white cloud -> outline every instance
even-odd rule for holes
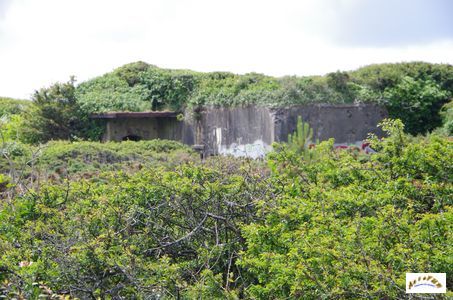
[[[357,6],[357,0],[290,1],[242,0],[218,1],[208,0],[156,0],[150,1],[76,0],[13,0],[0,19],[0,95],[18,97],[29,97],[34,90],[57,81],[65,81],[72,75],[76,75],[80,81],[105,73],[125,63],[141,60],[163,67],[192,69],[202,71],[222,70],[242,73],[254,71],[274,75],[298,75],[321,74],[339,69],[346,70],[372,63],[420,60],[435,62],[453,63],[453,42],[449,40],[422,45],[391,47],[336,46],[323,32],[331,25],[328,20],[333,20],[339,6]]]

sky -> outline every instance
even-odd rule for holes
[[[256,72],[274,76],[295,75],[319,75],[339,70],[350,70],[374,63],[410,61],[422,61],[453,64],[453,0],[209,0],[0,0],[0,96],[29,99],[35,90],[59,82],[67,81],[72,74],[81,82],[108,72],[124,64],[140,60],[164,68],[192,69],[198,71],[227,71],[238,73]]]

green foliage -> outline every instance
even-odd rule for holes
[[[406,76],[413,78],[415,80],[431,80],[437,83],[444,90],[452,92],[453,90],[453,67],[448,64],[433,64],[422,62],[405,62],[407,63],[385,64],[377,64],[366,66],[350,72],[351,79],[355,82],[369,87],[374,90],[384,91],[387,88],[391,88],[400,83],[402,78]]]
[[[121,170],[147,168],[166,165],[173,166],[182,162],[192,160],[196,156],[189,147],[174,141],[156,140],[135,142],[129,141],[119,143],[115,142],[102,143],[92,142],[65,142],[61,141],[48,143],[43,149],[40,156],[37,160],[37,166],[48,172],[54,172],[62,176],[69,174],[81,173],[86,175],[95,176],[101,172],[112,170]]]
[[[371,146],[378,153],[369,155],[350,149],[335,149],[333,139],[307,148],[310,131],[299,119],[298,129],[287,144],[277,145],[265,162],[219,156],[199,162],[195,153],[185,146],[173,141],[148,141],[115,143],[73,142],[51,142],[39,147],[12,142],[4,143],[0,163],[0,194],[7,200],[0,203],[0,296],[36,299],[41,295],[58,295],[69,293],[71,297],[100,298],[261,299],[295,299],[404,298],[405,272],[452,272],[453,172],[451,165],[453,145],[449,138],[433,134],[415,138],[405,134],[403,122],[396,120],[385,120],[381,126],[386,134],[385,138],[370,137]],[[451,290],[453,282],[448,278],[447,286]]]
[[[120,79],[125,80],[130,87],[132,87],[141,82],[140,74],[145,71],[152,66],[144,62],[140,61],[132,63],[128,64],[127,64],[115,70],[114,72]]]
[[[449,100],[451,101],[449,102],[443,106],[440,112],[441,117],[442,119],[442,123],[443,123],[442,127],[438,129],[438,132],[445,135],[449,136],[453,136],[453,100]]]
[[[23,118],[22,133],[24,141],[32,143],[45,142],[51,140],[56,140],[60,139],[73,140],[80,138],[84,138],[97,139],[103,130],[94,121],[89,119],[89,115],[82,110],[76,99],[74,81],[73,77],[66,83],[56,83],[49,87],[36,91],[32,98],[33,102],[31,106],[23,113]]]
[[[14,142],[5,143],[1,149],[11,161],[7,161],[4,157],[0,157],[0,173],[7,174],[11,167],[11,163],[15,165],[15,169],[19,169],[25,178],[40,178],[44,180],[52,179],[60,181],[70,177],[96,178],[104,172],[121,170],[129,172],[136,171],[144,168],[171,167],[181,163],[194,160],[197,156],[189,147],[175,141],[159,140],[133,142],[129,141],[119,143],[115,142],[100,143],[96,142],[80,141],[73,142],[65,141],[52,141],[46,144],[38,146],[32,146]]]
[[[199,87],[188,101],[188,106],[234,106],[258,103],[263,103],[263,101],[269,101],[270,94],[276,92],[279,86],[278,81],[274,78],[254,73],[239,75],[228,73],[208,73],[201,76]]]
[[[354,88],[351,88],[350,76],[347,72],[343,72],[337,71],[338,72],[326,74],[326,78],[328,87],[333,90],[337,97],[344,100],[342,101],[346,103],[354,101],[356,96]],[[362,101],[363,99],[358,98]]]
[[[423,63],[419,62],[392,64],[384,64],[367,66],[354,71],[329,73],[325,76],[313,76],[303,77],[289,76],[277,78],[255,73],[240,75],[224,72],[201,73],[185,70],[175,70],[163,69],[141,62],[137,62],[120,67],[112,72],[83,83],[78,86],[76,94],[81,106],[87,113],[113,111],[173,110],[178,111],[185,109],[197,110],[205,106],[238,106],[252,104],[270,106],[286,106],[310,103],[341,103],[374,102],[384,104],[388,107],[391,117],[403,119],[410,133],[424,133],[431,130],[440,124],[439,110],[453,93],[453,67],[449,65]]]
[[[9,181],[8,177],[6,175],[2,174],[0,174],[0,193],[4,193],[7,189]]]
[[[23,120],[22,113],[31,105],[32,101],[14,99],[8,98],[0,97],[0,142],[5,142],[13,140],[19,140],[21,137],[21,131]]]
[[[12,204],[3,206],[0,212],[0,267],[8,272],[6,278],[12,285],[8,288],[11,293],[21,291],[24,298],[36,298],[32,283],[41,282],[57,293],[68,292],[74,297],[84,298],[99,297],[153,299],[170,298],[237,298],[239,286],[244,286],[243,270],[235,264],[243,244],[239,228],[241,223],[249,223],[253,216],[251,204],[254,198],[264,196],[265,192],[261,183],[262,175],[254,173],[253,165],[244,161],[244,165],[237,168],[239,160],[232,160],[215,168],[187,163],[171,171],[161,168],[143,169],[133,174],[119,172],[104,174],[101,180],[87,179],[42,185],[40,189],[16,198]]]
[[[197,73],[190,71],[161,69],[143,62],[130,63],[112,72],[83,83],[77,87],[77,98],[82,108],[88,113],[95,113],[113,111],[138,111],[171,109],[177,111],[183,108],[187,99],[197,83]]]
[[[165,70],[155,67],[151,67],[141,74],[140,83],[145,86],[148,92],[148,98],[151,102],[153,110],[157,110],[168,109],[177,111],[182,109],[193,90],[198,83],[198,75],[194,72],[178,70]]]
[[[332,149],[332,142],[324,142],[316,146],[316,159],[309,161],[289,148],[283,147],[269,157],[272,172],[272,179],[278,191],[276,199],[264,201],[258,213],[262,221],[243,226],[243,230],[247,243],[247,249],[243,254],[240,264],[254,275],[256,280],[247,290],[247,295],[254,299],[294,299],[405,298],[405,272],[453,272],[453,250],[451,246],[453,217],[453,202],[451,196],[453,189],[453,172],[450,162],[453,156],[453,143],[447,139],[434,136],[413,140],[404,134],[402,122],[387,120],[382,126],[389,136],[383,140],[372,139],[372,145],[379,153],[358,160],[350,151]],[[452,283],[450,279],[447,284],[451,290]]]
[[[267,159],[267,168],[260,161],[219,157],[197,162],[196,155],[185,146],[173,141],[148,141],[98,144],[91,142],[51,142],[41,148],[17,143],[6,143],[1,151],[11,160],[1,159],[0,193],[9,200],[0,203],[0,294],[18,298],[38,298],[38,294],[57,295],[70,292],[71,297],[154,298],[264,299],[401,298],[405,296],[405,272],[452,272],[453,176],[452,166],[453,146],[451,139],[435,135],[414,138],[405,134],[400,120],[385,120],[382,125],[386,138],[370,137],[371,146],[378,152],[372,155],[334,148],[332,140],[306,148],[310,130],[299,120],[298,129],[287,144],[277,145]],[[20,165],[29,168],[21,171],[22,184],[12,170],[20,170]],[[450,279],[446,284],[450,290],[453,284]]]
[[[387,99],[386,104],[390,116],[400,118],[404,123],[408,132],[412,134],[421,133],[425,133],[441,125],[441,118],[438,112],[450,95],[447,91],[442,90],[438,84],[430,80],[423,81],[414,79],[407,76],[402,78],[401,82],[391,88],[387,88],[384,93]]]
[[[406,126],[407,131],[412,134],[425,133],[432,130],[441,124],[441,120],[439,112],[443,104],[446,103],[453,94],[453,66],[446,64],[432,64],[421,62],[412,62],[410,63],[386,64],[372,65],[364,67],[350,73],[351,81],[369,90],[361,98],[365,98],[369,95],[387,107],[391,118],[398,118],[402,120]],[[379,97],[372,96],[373,94]]]
[[[290,150],[302,155],[307,159],[309,159],[313,156],[314,152],[310,148],[310,143],[312,143],[313,131],[310,127],[308,123],[303,122],[301,116],[298,116],[297,123],[296,131],[292,134],[288,134],[288,147]]]
[[[76,96],[81,109],[88,114],[110,111],[143,111],[150,110],[151,106],[149,102],[146,102],[147,92],[142,86],[136,86],[130,87],[127,81],[120,77],[107,74],[89,81],[82,83],[77,87]]]
[[[22,100],[3,97],[0,97],[0,118],[6,116],[14,115],[15,114],[19,114],[27,108],[31,103],[30,101],[26,100]]]
[[[22,138],[22,133],[21,135],[23,124],[23,116],[19,114],[15,114],[8,116],[6,115],[1,118],[0,119],[0,140],[1,142],[5,142],[17,140],[21,140]]]

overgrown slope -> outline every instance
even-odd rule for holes
[[[115,171],[134,172],[141,169],[164,168],[170,168],[182,163],[196,160],[199,156],[187,146],[175,141],[159,140],[133,142],[129,141],[119,143],[115,142],[104,143],[81,141],[76,142],[62,141],[52,141],[48,143],[35,146],[14,142],[4,143],[1,148],[2,154],[0,158],[0,174],[8,175],[10,182],[20,188],[37,181],[61,181],[66,179],[83,178],[95,178],[108,171]]]
[[[388,107],[391,117],[402,119],[408,131],[414,133],[425,132],[439,126],[441,121],[438,113],[441,107],[453,94],[453,66],[445,64],[433,64],[420,62],[372,65],[364,67],[354,71],[330,73],[324,76],[307,76],[303,77],[289,76],[278,78],[255,73],[241,75],[225,72],[200,73],[188,70],[175,70],[163,69],[141,62],[137,62],[120,67],[112,72],[80,84],[77,89],[77,98],[82,108],[89,113],[111,111],[136,111],[169,109],[174,110],[193,109],[205,106],[232,106],[252,104],[271,106],[285,106],[317,102],[322,103],[378,102]]]

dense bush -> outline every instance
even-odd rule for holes
[[[385,139],[370,138],[372,148],[378,152],[370,155],[356,148],[336,149],[331,141],[308,147],[305,139],[311,134],[295,134],[291,140],[294,145],[277,145],[265,162],[227,157],[212,158],[202,162],[180,155],[188,149],[178,143],[159,141],[133,143],[50,143],[34,162],[48,169],[66,164],[66,171],[73,164],[87,164],[68,172],[63,178],[48,178],[47,183],[35,176],[21,191],[7,175],[0,178],[0,187],[8,197],[0,203],[0,294],[9,297],[35,298],[66,294],[78,298],[201,299],[340,299],[361,298],[384,299],[405,298],[405,272],[452,272],[453,174],[451,163],[453,144],[449,138],[435,135],[414,138],[403,133],[403,124],[398,121],[385,121],[382,128],[389,134]],[[138,153],[140,164],[152,159],[162,151],[182,164],[162,161],[137,168],[121,163],[122,172],[108,166]],[[18,144],[11,144],[10,153],[20,157],[36,152]],[[99,170],[108,171],[94,176],[80,176],[82,170],[97,162]],[[449,276],[447,286],[451,291],[453,283]],[[17,189],[13,197],[6,192]]]
[[[134,174],[120,172],[103,175],[101,180],[82,180],[41,186],[40,190],[15,198],[11,205],[4,205],[0,213],[0,271],[4,295],[31,298],[37,298],[39,294],[69,294],[83,299],[100,297],[157,299],[166,298],[221,298],[238,295],[240,287],[245,286],[244,271],[235,263],[243,243],[239,227],[243,223],[249,223],[254,217],[252,202],[254,198],[263,197],[267,188],[261,186],[262,174],[253,172],[252,163],[245,163],[237,169],[237,160],[233,160],[215,168],[199,165],[187,164],[170,171],[159,168],[141,170]]]
[[[441,125],[441,119],[439,113],[441,108],[453,95],[453,66],[446,64],[433,64],[421,62],[414,62],[410,63],[386,64],[370,65],[351,72],[350,75],[353,82],[366,87],[374,94],[381,94],[381,102],[389,109],[390,117],[401,119],[406,126],[406,130],[411,134],[425,133],[432,130]]]
[[[109,171],[118,171],[133,172],[144,168],[171,167],[181,163],[195,160],[198,156],[187,146],[175,141],[157,140],[150,141],[128,142],[109,142],[105,143],[81,141],[76,142],[62,141],[52,141],[48,143],[36,146],[32,146],[17,142],[6,142],[0,149],[3,154],[0,158],[0,173],[9,174],[13,171],[21,176],[22,180],[31,181],[41,180],[46,181],[50,179],[60,181],[65,179],[77,177],[92,178],[98,177],[101,173]]]
[[[184,105],[197,83],[197,73],[190,71],[161,69],[143,62],[137,62],[126,65],[100,77],[94,79],[80,84],[77,89],[77,98],[83,110],[89,113],[112,111],[134,111],[157,110],[169,109],[174,110],[180,110]]]
[[[449,64],[434,64],[422,62],[405,62],[407,63],[385,64],[376,64],[363,67],[349,73],[353,81],[369,87],[374,90],[378,90],[382,91],[387,88],[391,88],[398,84],[404,76],[408,76],[416,80],[431,80],[440,85],[442,89],[452,92],[453,90],[453,66]]]
[[[367,66],[354,71],[329,73],[325,76],[311,76],[303,77],[289,76],[277,78],[254,73],[239,75],[225,72],[200,73],[187,70],[173,70],[163,69],[141,62],[137,62],[120,67],[112,72],[79,85],[77,92],[78,100],[87,113],[111,111],[172,110],[195,109],[205,106],[236,106],[252,104],[271,106],[286,106],[310,103],[339,103],[376,102],[387,106],[391,117],[402,119],[409,133],[424,133],[432,130],[441,124],[439,110],[453,94],[453,66],[449,65],[424,63],[420,62],[393,64],[384,64]]]
[[[443,272],[449,273],[453,271],[453,249],[451,245],[453,224],[453,172],[450,161],[453,156],[453,145],[451,141],[436,136],[412,141],[403,132],[401,122],[386,122],[382,127],[390,136],[382,141],[372,138],[372,147],[379,152],[371,156],[359,155],[356,149],[332,151],[332,142],[323,142],[314,149],[305,149],[310,155],[300,155],[284,146],[279,147],[270,157],[274,185],[278,191],[278,197],[261,202],[259,215],[263,217],[263,221],[247,225],[242,229],[248,245],[240,264],[254,274],[256,280],[248,289],[248,294],[251,298],[264,299],[286,299],[290,298],[313,299],[347,299],[351,298],[394,299],[405,297],[405,272]],[[453,283],[450,277],[447,285],[451,290]]]
[[[81,138],[98,139],[102,131],[102,127],[89,118],[89,114],[82,110],[79,103],[76,98],[75,78],[71,78],[67,83],[56,83],[47,88],[43,88],[35,92],[32,98],[32,104],[22,113],[23,119],[21,138],[23,141],[31,143],[46,142],[50,140],[58,140],[62,139],[69,140],[73,140]]]
[[[79,85],[76,92],[77,99],[81,109],[88,114],[92,113],[110,111],[143,111],[150,110],[151,106],[147,98],[147,91],[140,86],[132,87],[128,85],[127,81],[115,76],[105,75],[104,76],[98,77],[90,81],[84,82]]]
[[[80,84],[77,93],[81,106],[93,112],[115,111],[120,110],[137,111],[150,109],[157,110],[167,109],[178,110],[203,106],[232,106],[254,104],[277,106],[299,104],[312,102],[347,103],[356,101],[360,95],[357,88],[350,88],[353,84],[349,82],[344,82],[342,87],[329,78],[335,78],[336,74],[346,74],[347,80],[350,80],[346,73],[333,73],[328,77],[290,77],[276,78],[255,73],[240,75],[224,72],[200,73],[187,70],[173,70],[163,69],[141,62],[126,65],[100,77]]]
[[[441,125],[441,119],[439,111],[442,106],[448,98],[450,94],[446,91],[442,90],[439,85],[430,80],[416,80],[405,75],[400,82],[393,87],[385,90],[384,94],[387,99],[385,103],[390,115],[401,119],[404,123],[408,132],[412,134],[420,133],[425,133]]]
[[[150,100],[153,110],[160,110],[164,109],[179,110],[185,106],[185,103],[198,83],[198,74],[190,71],[176,70],[166,70],[155,67],[150,67],[141,74],[139,83],[143,86],[146,87],[148,99]]]
[[[23,118],[21,114],[31,105],[31,101],[14,99],[8,98],[0,97],[0,141],[5,142],[15,140],[19,140],[21,137],[21,131]]]
[[[440,113],[442,120],[442,125],[437,131],[444,135],[453,136],[453,100],[451,100],[451,101],[443,106],[440,112]]]
[[[19,114],[27,108],[31,103],[30,101],[26,100],[13,99],[11,98],[0,97],[0,118],[6,116],[14,115],[15,114]]]
[[[5,115],[0,118],[0,138],[1,142],[17,141],[22,139],[23,117],[21,114],[13,114],[11,115]]]

